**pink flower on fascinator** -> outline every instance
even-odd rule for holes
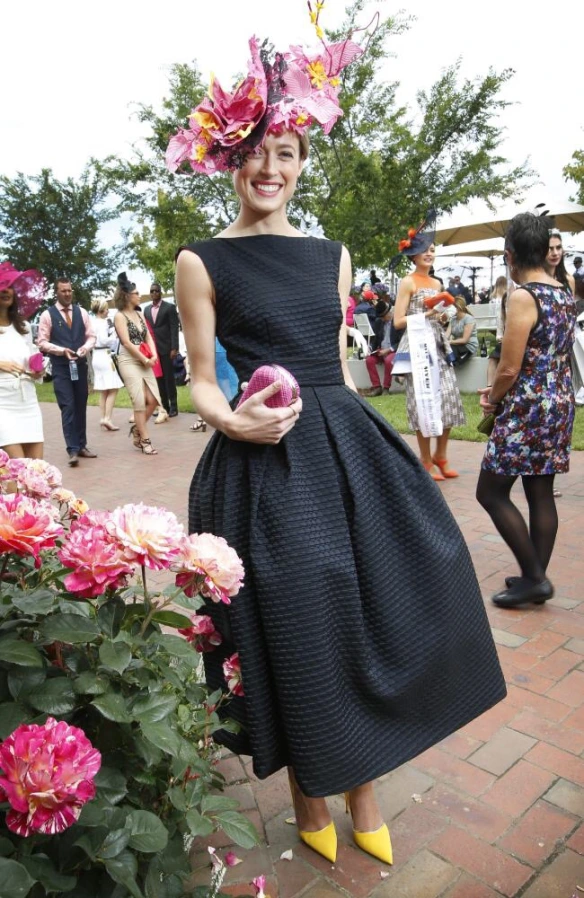
[[[339,83],[338,76],[342,70],[362,54],[364,50],[354,42],[349,40],[326,46],[318,54],[308,56],[300,46],[292,46],[284,57],[287,67],[282,76],[287,97],[292,98],[292,103],[278,103],[272,126],[282,123],[289,127],[304,130],[308,127],[313,119],[319,122],[323,128],[324,133],[328,134],[337,120],[343,113],[338,101]]]
[[[223,146],[227,147],[236,145],[246,138],[264,115],[267,101],[267,79],[260,57],[258,40],[253,36],[249,42],[251,58],[248,64],[248,75],[232,94],[224,91],[216,78],[212,78],[210,89],[210,98],[205,98],[193,114],[193,118],[212,139],[220,139]]]
[[[229,153],[221,155],[219,149],[230,151],[247,138],[265,115],[267,106],[267,79],[261,60],[257,38],[252,37],[249,42],[251,53],[247,76],[232,93],[225,92],[216,78],[211,79],[209,93],[189,116],[189,129],[181,129],[170,141],[166,153],[166,164],[170,171],[176,171],[182,162],[187,161],[194,170],[207,174],[229,168]]]

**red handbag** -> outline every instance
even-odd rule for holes
[[[149,359],[153,358],[153,353],[148,343],[144,341],[138,346],[139,350],[145,358]]]
[[[255,394],[276,382],[280,382],[281,388],[277,393],[265,400],[265,404],[270,408],[286,407],[292,404],[300,395],[300,388],[294,376],[286,369],[278,365],[265,365],[256,369],[245,388],[239,401],[238,406]]]

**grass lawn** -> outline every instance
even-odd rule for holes
[[[180,412],[186,412],[195,413],[188,386],[177,387],[178,401],[178,407]],[[52,382],[47,383],[37,384],[37,393],[39,402],[56,402]],[[128,393],[125,388],[121,388],[118,392],[116,399],[116,408],[131,408],[131,401]],[[99,406],[99,393],[94,392],[89,395],[88,406]]]
[[[405,404],[405,394],[398,394],[371,398],[367,400],[387,419],[399,433],[410,433],[407,423]],[[480,411],[478,397],[472,394],[463,394],[462,399],[468,423],[463,427],[452,428],[451,438],[476,442],[486,442],[487,438],[478,432],[476,428],[482,416]],[[584,450],[584,407],[577,407],[572,443],[573,450]],[[178,387],[178,406],[180,412],[190,413],[194,412],[189,387]],[[40,402],[54,402],[55,398],[52,383],[37,384],[38,397]],[[117,394],[116,407],[131,408],[131,403],[126,389],[122,388]],[[96,407],[99,403],[99,397],[96,392],[89,396],[89,405]]]

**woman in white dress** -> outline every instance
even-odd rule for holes
[[[31,371],[30,356],[40,357],[33,343],[30,329],[23,316],[33,314],[42,301],[45,291],[45,281],[38,271],[19,272],[8,262],[0,264],[0,447],[12,458],[42,458],[44,441],[42,417],[34,381],[42,377],[43,369]],[[32,368],[38,368],[33,362]]]
[[[112,415],[118,390],[123,386],[123,382],[118,375],[111,355],[116,349],[118,342],[118,338],[114,328],[110,324],[108,317],[109,306],[106,300],[95,300],[91,307],[94,317],[93,324],[96,335],[96,343],[93,350],[94,391],[99,392],[99,402],[101,414],[101,427],[110,431],[116,431],[120,429],[112,422]]]

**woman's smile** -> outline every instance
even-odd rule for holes
[[[260,195],[272,197],[279,192],[283,185],[272,181],[253,181],[252,185],[256,192],[260,194]]]

